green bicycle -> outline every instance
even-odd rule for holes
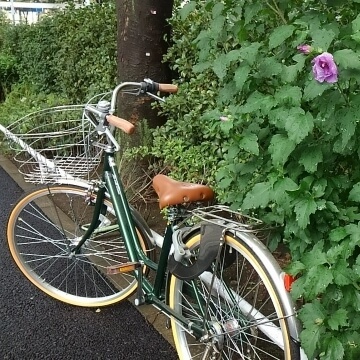
[[[61,124],[47,120],[44,129],[29,131],[22,135],[14,126],[2,130],[18,150],[29,155],[16,156],[27,166],[26,172],[29,180],[47,185],[36,188],[17,201],[10,214],[7,226],[8,245],[15,262],[25,276],[38,288],[54,298],[73,305],[94,307],[107,306],[126,299],[136,291],[135,305],[152,304],[169,317],[176,347],[180,359],[282,359],[289,360],[306,359],[299,342],[299,329],[294,306],[284,285],[284,274],[271,254],[257,237],[251,225],[241,214],[221,205],[210,205],[215,194],[208,186],[175,181],[164,175],[156,175],[152,184],[158,195],[161,209],[167,208],[167,225],[163,236],[150,229],[139,213],[128,203],[114,157],[120,147],[112,131],[117,128],[129,134],[135,129],[132,124],[114,115],[116,100],[120,92],[140,96],[151,96],[159,100],[158,91],[176,92],[176,86],[156,83],[147,79],[142,82],[126,82],[117,86],[112,93],[110,102],[102,100],[97,104],[84,106],[82,119],[75,126],[65,123],[70,116],[61,116]],[[100,164],[100,178],[94,180],[83,180],[83,170],[89,171]],[[19,120],[18,124],[25,125],[27,118]],[[55,146],[57,136],[62,142]]]

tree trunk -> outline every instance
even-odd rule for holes
[[[127,81],[141,81],[145,78],[149,78],[157,82],[163,82],[167,83],[171,81],[169,67],[161,61],[166,52],[168,45],[165,36],[168,40],[171,32],[166,20],[171,17],[173,0],[117,0],[118,38],[117,46],[118,52],[117,58],[118,62],[118,79],[120,82]],[[145,97],[137,98],[124,95],[119,100],[118,104],[119,108],[118,115],[127,119],[136,124],[140,120],[147,119],[151,127],[165,123],[158,116],[156,111],[151,109],[151,101]]]

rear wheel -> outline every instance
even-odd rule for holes
[[[72,186],[52,186],[36,190],[24,195],[14,206],[8,219],[7,230],[8,244],[12,255],[16,263],[24,275],[36,286],[49,295],[63,302],[80,306],[105,306],[125,299],[137,288],[137,282],[132,272],[113,275],[106,275],[107,267],[129,262],[123,239],[119,231],[113,207],[109,200],[105,200],[100,215],[100,224],[88,240],[83,244],[79,253],[75,254],[71,251],[79,242],[87,228],[92,218],[96,196],[92,197],[89,204],[87,190]],[[137,226],[137,233],[143,250],[147,251],[149,247],[145,237]]]
[[[176,347],[181,360],[196,359],[255,359],[268,360],[272,359],[293,360],[300,359],[300,346],[292,340],[289,333],[288,325],[278,291],[266,269],[253,252],[245,243],[231,235],[226,235],[224,247],[218,259],[218,263],[214,262],[210,268],[193,281],[183,281],[171,275],[169,301],[171,308],[202,329],[201,333],[191,332],[172,317],[172,329]],[[194,254],[194,261],[201,236],[195,235],[186,243]]]

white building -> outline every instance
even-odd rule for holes
[[[26,2],[22,2],[10,0],[5,1],[0,1],[0,10],[4,11],[11,22],[15,24],[23,22],[31,24],[39,20],[40,15],[48,12],[55,9],[64,8],[68,4],[56,3],[44,3]]]

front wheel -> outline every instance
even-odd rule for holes
[[[263,263],[246,243],[230,234],[225,236],[225,243],[222,250],[217,259],[209,269],[192,281],[183,281],[172,275],[170,280],[169,297],[170,307],[188,320],[190,324],[194,324],[202,329],[201,333],[194,332],[172,317],[172,330],[177,351],[181,360],[198,359],[210,359],[273,360],[277,359],[286,360],[300,360],[300,345],[292,339],[289,332],[289,326],[279,292]],[[194,235],[186,243],[193,253],[195,261],[201,235]]]
[[[128,297],[137,288],[137,282],[133,273],[123,273],[112,275],[107,275],[107,268],[128,262],[128,257],[123,238],[120,233],[112,203],[108,199],[104,200],[98,222],[98,226],[90,237],[81,247],[79,252],[75,253],[71,251],[79,242],[91,222],[96,195],[89,196],[86,189],[73,186],[50,186],[33,191],[24,195],[14,206],[9,217],[7,227],[7,236],[9,248],[13,258],[24,275],[36,286],[50,296],[69,304],[80,306],[94,306],[98,307],[112,304]],[[146,236],[141,233],[140,226],[135,225],[141,246],[144,251],[149,251],[149,246]]]

